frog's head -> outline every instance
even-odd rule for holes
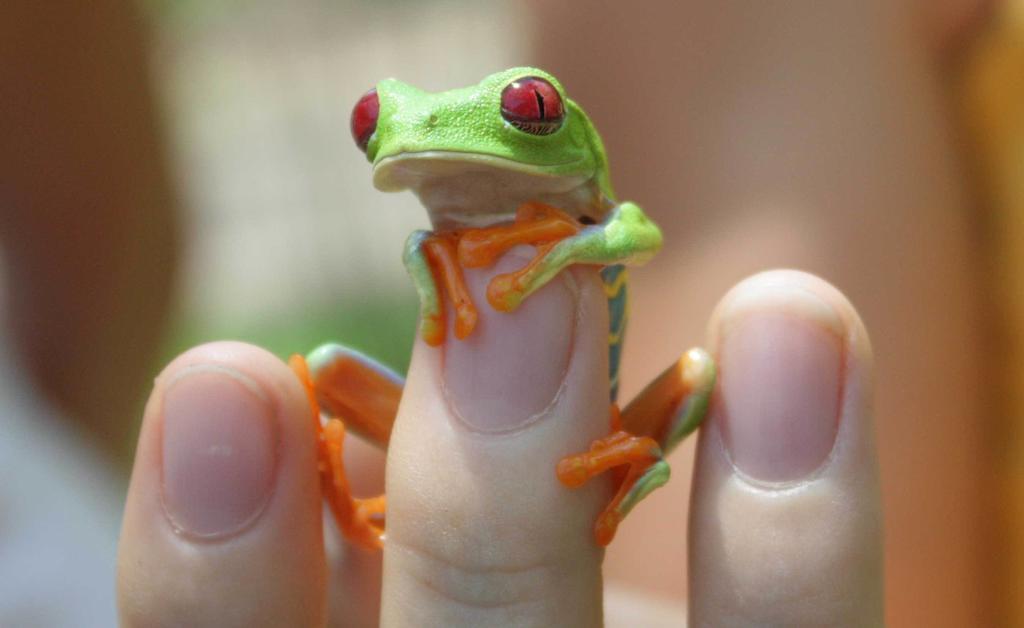
[[[521,203],[533,200],[548,203],[580,217],[600,220],[613,202],[603,144],[586,115],[579,106],[567,97],[561,85],[552,75],[535,68],[521,67],[494,74],[472,87],[432,94],[392,79],[384,80],[359,100],[352,113],[352,134],[373,165],[373,184],[382,191],[413,190],[428,209],[436,226],[481,226],[508,219]]]

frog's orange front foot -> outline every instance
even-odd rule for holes
[[[435,283],[444,287],[454,307],[455,313],[455,334],[458,339],[466,339],[475,328],[478,318],[476,307],[469,294],[458,258],[457,251],[459,235],[455,233],[433,234],[424,241],[425,253],[434,274]],[[442,300],[441,319],[434,326],[442,331],[439,338],[427,338],[428,344],[436,345],[443,341],[444,312]]]
[[[515,223],[484,228],[468,230],[460,239],[458,245],[458,255],[461,265],[470,268],[490,267],[502,255],[515,246],[522,244],[535,245],[554,242],[577,233],[582,226],[567,214],[551,206],[536,202],[528,202],[517,208]]]
[[[654,439],[646,436],[636,436],[620,429],[617,407],[613,406],[613,432],[607,437],[594,441],[587,452],[566,457],[559,461],[556,471],[559,480],[567,487],[577,488],[593,477],[610,470],[622,469],[617,476],[619,487],[612,500],[599,516],[594,526],[595,541],[602,546],[607,546],[613,539],[620,522],[636,504],[651,491],[667,482],[670,469],[663,459],[662,449]]]
[[[318,468],[323,493],[336,522],[346,539],[367,549],[381,549],[384,531],[385,496],[364,499],[352,497],[343,462],[344,440],[346,433],[344,423],[339,418],[333,418],[321,424],[320,411],[316,390],[306,361],[302,356],[294,355],[288,362],[305,389],[311,410],[311,416],[317,434]]]
[[[421,304],[421,335],[430,346],[440,346],[444,341],[447,333],[446,310],[449,305],[454,308],[454,333],[459,340],[470,336],[477,323],[478,313],[466,285],[463,268],[483,268],[491,266],[508,250],[521,244],[534,246],[537,250],[533,259],[521,270],[493,277],[488,287],[488,301],[497,310],[507,312],[515,310],[526,296],[537,289],[573,260],[568,255],[552,256],[552,252],[559,243],[580,233],[586,227],[559,209],[537,202],[529,202],[518,207],[514,223],[482,228],[475,228],[433,233],[425,231],[414,232],[406,242],[404,262],[418,292]]]
[[[557,243],[580,232],[583,225],[561,210],[538,202],[528,202],[518,208],[515,223],[486,228],[470,230],[464,233],[458,242],[458,257],[461,264],[467,268],[489,267],[501,256],[515,246],[523,244],[535,246],[537,250],[532,260],[520,270],[494,277],[488,287],[488,301],[497,310],[506,312],[515,310],[530,290],[529,279],[537,275],[548,255]]]

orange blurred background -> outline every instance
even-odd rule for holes
[[[387,196],[372,190],[366,161],[348,136],[348,110],[362,92],[388,75],[437,91],[467,85],[502,67],[534,63],[556,74],[603,132],[619,196],[639,202],[665,229],[668,247],[654,263],[636,273],[622,387],[626,399],[684,348],[702,341],[704,322],[718,298],[736,281],[765,267],[799,267],[827,278],[852,298],[871,332],[877,360],[877,419],[886,523],[887,620],[893,626],[1024,625],[1024,534],[1024,452],[1021,339],[1024,326],[1024,206],[1024,1],[874,2],[682,2],[612,3],[494,0],[234,2],[131,3],[103,0],[75,7],[14,1],[0,20],[0,241],[4,257],[4,304],[16,355],[43,392],[122,473],[126,473],[141,403],[160,364],[193,343],[228,337],[258,342],[283,355],[332,339],[354,345],[404,370],[414,331],[417,304],[400,262],[401,243],[410,230],[426,226],[426,215],[411,195]],[[685,598],[686,472],[635,515],[607,556],[608,579],[676,601]],[[677,471],[691,465],[692,444],[673,455]]]

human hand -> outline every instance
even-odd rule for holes
[[[303,392],[291,371],[278,359],[255,347],[236,343],[205,344],[178,357],[160,374],[146,409],[126,510],[119,559],[120,610],[123,625],[253,626],[374,625],[379,605],[383,625],[600,625],[602,614],[601,550],[593,543],[590,525],[610,495],[610,484],[596,481],[571,492],[554,479],[554,462],[607,432],[607,323],[603,288],[592,270],[574,269],[539,291],[513,316],[482,310],[475,336],[435,350],[418,341],[388,456],[388,533],[381,572],[380,557],[342,546],[325,552],[313,430]],[[696,625],[878,625],[882,618],[881,523],[870,401],[871,354],[866,333],[852,307],[833,287],[802,273],[776,271],[745,280],[721,301],[709,324],[709,347],[719,359],[720,381],[711,415],[700,436],[690,527],[690,621]],[[625,625],[679,625],[682,618],[617,595],[609,596],[609,624],[623,617]],[[485,274],[471,270],[466,278],[478,293],[485,286]],[[349,470],[355,475],[373,470],[365,463]]]

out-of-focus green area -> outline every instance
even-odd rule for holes
[[[327,342],[337,342],[359,350],[404,374],[408,367],[412,344],[415,336],[418,306],[414,299],[383,298],[356,304],[339,304],[332,308],[320,308],[304,313],[297,318],[265,318],[255,317],[236,323],[219,325],[196,319],[181,319],[170,334],[163,353],[162,361],[166,362],[189,347],[205,342],[228,339],[249,342],[263,347],[284,359],[295,353],[305,354],[320,344]]]

